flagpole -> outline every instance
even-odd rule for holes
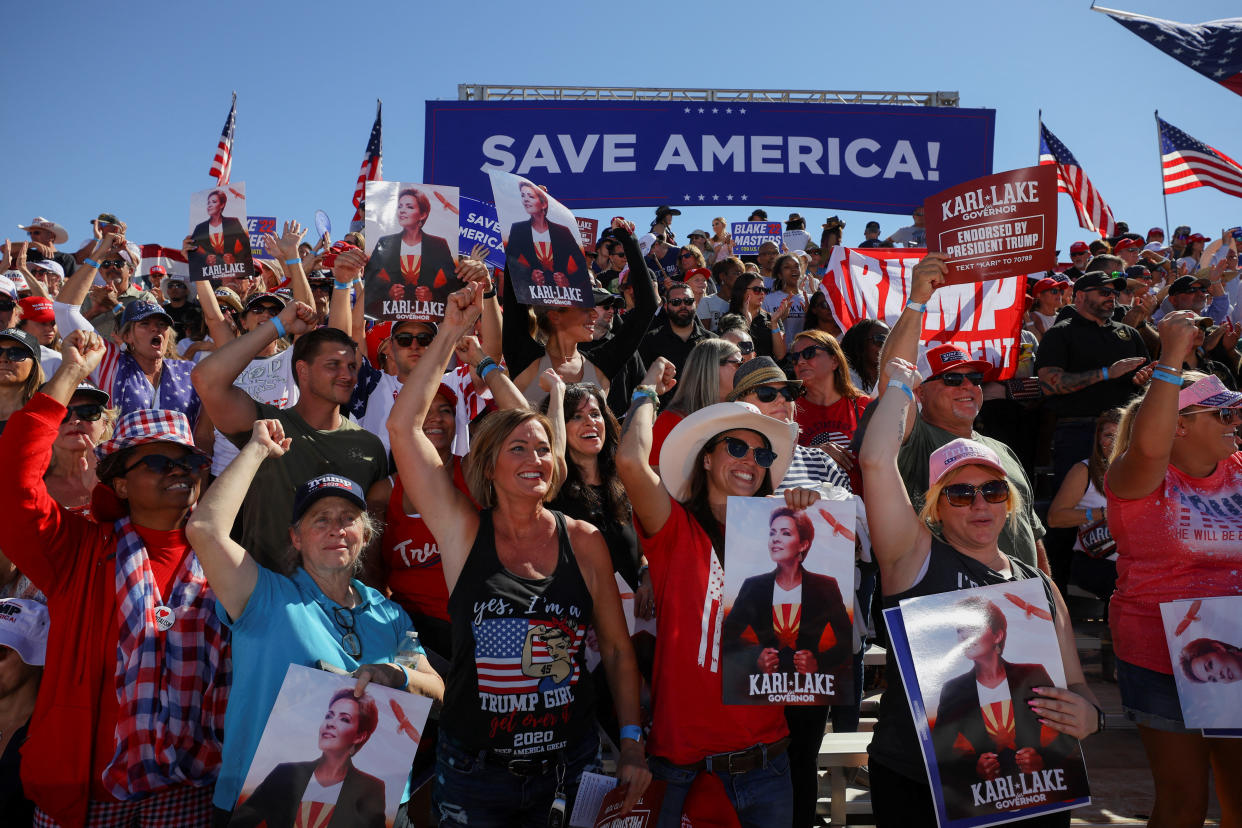
[[[1165,238],[1171,242],[1171,230],[1168,216],[1167,199],[1167,193],[1164,183],[1162,155],[1161,150],[1161,143],[1160,121],[1158,115],[1158,110],[1153,114],[1156,120],[1158,163],[1160,171],[1160,185],[1164,207],[1165,225]]]

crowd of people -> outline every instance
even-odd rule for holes
[[[298,801],[328,803],[324,825],[384,825],[382,786],[350,761],[376,728],[370,683],[434,700],[396,820],[403,825],[542,825],[572,806],[582,774],[609,753],[628,810],[656,779],[664,783],[661,827],[722,804],[738,826],[806,828],[815,824],[822,735],[859,729],[867,642],[886,638],[881,612],[905,599],[1030,578],[1042,583],[1064,667],[1064,688],[1037,670],[1024,673],[1031,743],[1010,754],[977,746],[953,766],[962,779],[993,779],[1005,760],[1026,771],[1106,725],[1076,650],[1068,593],[1108,601],[1111,633],[1103,678],[1118,682],[1125,714],[1137,726],[1152,772],[1154,826],[1202,824],[1212,776],[1227,825],[1242,819],[1242,743],[1185,727],[1158,607],[1169,600],[1242,594],[1242,454],[1239,450],[1242,290],[1233,235],[1215,242],[1184,227],[1072,244],[1069,265],[1031,277],[1016,377],[951,344],[920,344],[924,309],[947,274],[944,255],[924,252],[923,210],[887,237],[870,221],[858,248],[904,245],[919,257],[900,318],[840,326],[819,285],[846,223],[830,216],[816,241],[798,213],[753,255],[739,255],[723,217],[677,241],[677,209],[660,206],[646,233],[620,217],[602,232],[589,263],[594,307],[527,307],[481,249],[441,265],[454,279],[442,320],[369,318],[362,234],[311,245],[297,221],[268,236],[256,277],[193,282],[141,263],[124,221],[100,213],[91,238],[72,253],[62,225],[38,216],[1,250],[0,311],[0,498],[10,505],[0,529],[0,803],[7,823],[46,826],[296,825]],[[795,588],[833,645],[760,651],[760,670],[828,662],[854,677],[852,697],[831,705],[723,704],[720,645],[747,623],[721,611],[729,497],[778,497],[770,528],[805,559],[811,529],[804,512],[822,498],[857,504],[853,591],[772,550],[775,572],[746,581],[749,592]],[[932,795],[900,673],[890,657],[867,769],[878,826],[936,825]],[[248,798],[242,788],[289,664],[348,672],[358,685],[330,699],[316,762],[281,765]],[[979,682],[1027,667],[1001,659],[1005,630],[992,619],[968,651]],[[1236,650],[1214,641],[1180,658],[1196,681],[1238,680]],[[854,608],[831,616],[815,603],[830,592]],[[1030,821],[1068,826],[1068,811]]]

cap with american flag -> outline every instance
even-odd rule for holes
[[[1203,186],[1210,186],[1230,195],[1242,197],[1242,165],[1215,149],[1201,142],[1160,118],[1156,113],[1159,132],[1162,161],[1163,186],[1165,194],[1180,192]]]
[[[1070,195],[1077,213],[1080,226],[1104,236],[1114,236],[1115,224],[1111,210],[1068,148],[1041,123],[1040,130],[1039,165],[1056,164],[1058,192],[1064,192]]]
[[[209,174],[217,179],[218,185],[225,185],[229,183],[230,179],[232,157],[231,152],[235,133],[236,113],[236,91],[232,96],[232,104],[219,141]]]
[[[365,197],[365,185],[367,181],[382,181],[382,126],[381,119],[382,101],[377,100],[377,112],[364,154],[353,197],[353,203],[356,209],[351,225],[351,230],[361,230],[364,219]]]

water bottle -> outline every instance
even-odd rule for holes
[[[405,633],[401,643],[398,647],[394,662],[416,672],[423,654],[419,641],[419,634],[414,630],[409,630]]]

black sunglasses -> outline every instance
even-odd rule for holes
[[[266,313],[272,316],[278,316],[283,309],[275,304],[266,303],[262,303],[250,307],[248,310],[253,313]]]
[[[0,356],[14,362],[20,362],[31,359],[32,355],[26,348],[19,346],[13,346],[11,347],[0,347]]]
[[[781,387],[763,386],[756,387],[752,392],[761,403],[770,403],[776,399],[778,395],[782,397],[786,400],[792,402],[802,396],[803,390],[801,386],[786,385]]]
[[[350,657],[356,659],[361,657],[362,653],[361,642],[355,631],[355,621],[352,611],[336,605],[334,612],[337,623],[345,630],[341,638],[341,645]]]
[[[817,352],[830,353],[826,347],[819,345],[813,345],[798,351],[791,351],[788,355],[791,363],[795,365],[802,360],[809,360],[814,357]]]
[[[887,338],[887,334],[873,334],[868,338],[870,343],[881,345],[885,343]]]
[[[731,365],[738,366],[742,364],[742,360],[740,354],[736,354],[719,360],[719,365],[722,367],[726,365]]]
[[[100,262],[100,269],[108,268],[119,269],[125,266],[126,262],[120,259],[108,259]]]
[[[991,480],[979,486],[963,483],[956,483],[945,486],[941,492],[946,498],[951,506],[958,507],[966,507],[973,504],[976,494],[981,494],[986,502],[994,504],[1007,501],[1009,496],[1009,489],[1007,483],[1002,480]]]
[[[1191,416],[1196,414],[1211,413],[1223,425],[1230,426],[1242,421],[1242,411],[1230,408],[1218,408],[1214,409],[1203,409],[1198,411],[1184,412],[1180,412],[1180,416]]]
[[[742,341],[736,344],[740,352],[743,355],[754,353],[755,347],[753,341]]]
[[[8,312],[13,310],[16,308],[16,304],[11,301],[0,301],[0,312]]]
[[[679,257],[682,259],[694,259],[698,260],[696,256],[690,253],[684,253]]]
[[[176,459],[160,454],[145,455],[121,472],[122,477],[140,466],[144,466],[149,470],[157,474],[163,475],[168,473],[174,468],[180,469],[191,475],[200,473],[210,466],[211,460],[203,455],[192,453]]]
[[[948,373],[938,376],[929,378],[926,382],[937,381],[941,381],[945,385],[949,387],[957,387],[962,385],[964,380],[968,379],[976,386],[981,386],[984,378],[984,374],[980,372],[962,372],[958,373]]]
[[[761,285],[756,285],[748,288],[748,290],[755,293],[764,294],[768,292],[766,287],[764,287]]]
[[[104,407],[97,403],[92,403],[88,404],[74,405],[67,406],[66,414],[61,422],[66,423],[76,416],[79,419],[85,422],[95,422],[101,419],[104,411]]]
[[[735,458],[740,459],[745,458],[748,452],[753,452],[754,461],[762,468],[770,468],[777,456],[777,452],[762,446],[752,447],[740,438],[730,437],[723,437],[713,442],[708,450],[712,449],[722,441],[725,445],[729,454]]]
[[[665,304],[670,307],[675,308],[685,306],[692,306],[694,302],[693,298],[687,298],[675,299],[670,299],[666,300]]]
[[[416,340],[421,347],[428,347],[434,339],[434,335],[429,333],[400,332],[392,337],[395,343],[402,348],[409,348]]]

